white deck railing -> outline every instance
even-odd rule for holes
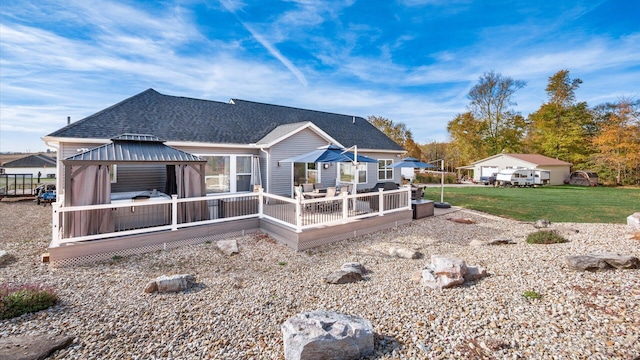
[[[307,199],[301,198],[289,198],[263,192],[229,194],[179,199],[175,195],[170,199],[161,199],[134,201],[127,203],[64,207],[64,197],[60,196],[58,202],[52,204],[53,212],[52,247],[67,243],[142,234],[166,230],[174,231],[187,227],[225,222],[239,219],[258,218],[270,220],[297,232],[319,226],[343,223],[357,219],[374,216],[382,216],[393,212],[411,209],[411,190],[408,186],[397,190],[383,191],[350,195],[343,193],[335,197]]]

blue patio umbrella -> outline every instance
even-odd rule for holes
[[[410,157],[406,157],[400,161],[386,166],[386,168],[423,168],[427,169],[432,168],[436,168],[434,165],[427,163],[419,161],[417,158]]]
[[[357,155],[357,147],[354,145],[355,154],[350,152],[346,149],[333,144],[329,144],[318,149],[307,153],[281,160],[278,162],[303,163],[334,163],[349,162],[354,164],[361,163],[377,163],[378,160],[361,155]],[[353,189],[356,190],[357,186],[357,178],[354,172],[354,178]],[[355,168],[354,171],[358,171]]]
[[[331,144],[330,145],[324,146],[316,150],[296,156],[280,160],[280,162],[316,163],[319,162],[324,163],[347,162],[377,163],[379,161],[362,155],[356,155],[339,146]]]

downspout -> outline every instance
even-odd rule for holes
[[[270,193],[270,188],[271,184],[270,177],[270,153],[267,151],[262,147],[260,147],[260,151],[264,152],[266,155],[267,162],[266,171],[266,175],[265,173],[266,179],[267,187],[265,190],[264,188],[265,192]]]

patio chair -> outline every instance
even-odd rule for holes
[[[333,198],[336,199],[331,201],[327,200],[326,200],[320,204],[322,212],[323,211],[335,211],[340,209],[340,206],[342,202],[342,200],[337,197],[336,187],[328,187],[326,192],[325,199],[329,199]]]
[[[311,183],[303,183],[302,186],[302,192],[313,192],[314,188],[314,185]]]

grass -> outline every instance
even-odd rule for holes
[[[628,216],[640,210],[640,188],[591,187],[565,186],[545,186],[537,188],[503,188],[468,186],[470,187],[444,187],[444,201],[454,205],[520,221],[535,221],[539,219],[547,219],[553,222],[599,223],[625,223]],[[440,187],[430,187],[425,189],[425,198],[440,202]]]
[[[46,309],[52,306],[58,301],[58,297],[54,291],[50,288],[38,285],[30,285],[10,286],[4,284],[0,286],[0,319],[7,319],[19,316],[23,314],[35,312]]]
[[[527,290],[521,295],[525,298],[531,300],[539,299],[543,296],[542,295],[536,292],[531,290]]]

